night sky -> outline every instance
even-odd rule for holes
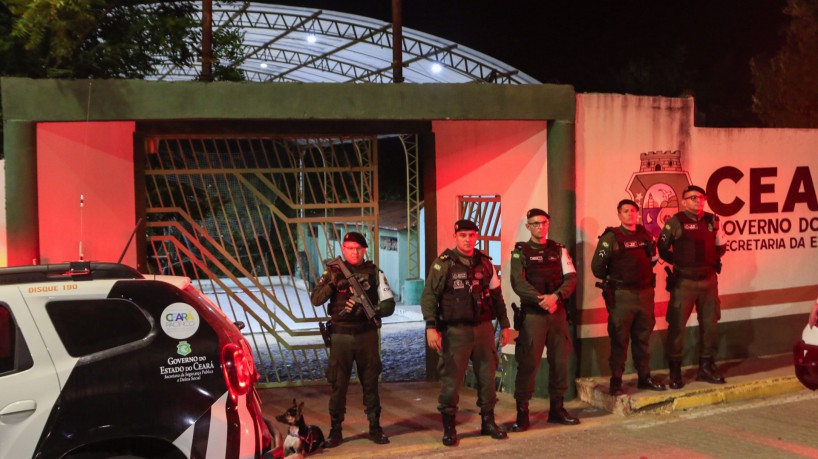
[[[403,0],[404,26],[445,38],[497,58],[546,83],[572,84],[578,92],[609,92],[664,96],[695,95],[701,123],[710,126],[750,126],[758,123],[751,111],[752,84],[749,61],[753,55],[776,50],[780,43],[786,18],[782,12],[786,0],[589,1],[585,0]],[[268,2],[346,12],[391,22],[391,0],[304,0]]]

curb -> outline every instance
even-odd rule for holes
[[[580,399],[591,406],[624,416],[650,412],[657,413],[670,413],[697,407],[741,400],[769,397],[806,390],[795,376],[783,376],[719,385],[708,384],[704,387],[689,387],[696,382],[689,383],[685,389],[656,392],[637,390],[635,381],[623,381],[623,388],[627,393],[614,397],[608,394],[608,378],[581,378],[577,380],[577,388]]]

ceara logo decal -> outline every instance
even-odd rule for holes
[[[177,346],[177,354],[184,356],[186,356],[192,352],[192,351],[191,347],[187,341],[180,341]]]
[[[200,324],[200,320],[197,313],[194,308],[187,304],[179,302],[171,304],[164,309],[161,316],[161,325],[162,329],[169,337],[180,340],[188,338],[196,333]]]

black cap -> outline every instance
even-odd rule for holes
[[[695,191],[701,193],[702,195],[706,195],[706,194],[705,190],[698,186],[692,185],[687,186],[682,193],[682,195],[683,199],[685,195],[689,192]]]
[[[477,225],[472,221],[467,219],[461,219],[456,222],[454,228],[454,232],[456,233],[460,231],[464,231],[471,230],[479,233],[479,229]]]
[[[528,209],[526,216],[527,220],[535,216],[543,216],[547,218],[550,222],[550,215],[545,211],[541,209],[537,208],[533,208],[529,210]]]
[[[621,210],[622,206],[627,205],[631,205],[635,207],[637,211],[640,209],[636,202],[630,199],[623,199],[618,203],[617,207],[617,211]]]
[[[367,248],[368,246],[365,237],[361,233],[355,232],[348,232],[344,237],[343,242],[354,242],[358,243],[361,247]]]

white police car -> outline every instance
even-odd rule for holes
[[[257,376],[251,353],[238,328],[184,277],[144,276],[125,265],[88,262],[0,269],[0,458],[203,457],[234,458],[271,456],[272,439],[267,423],[262,417],[259,397],[254,386]]]

